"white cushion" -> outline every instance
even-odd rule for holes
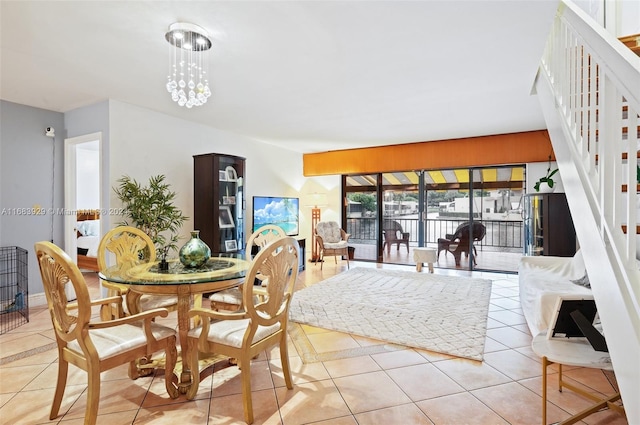
[[[90,330],[89,332],[91,339],[97,350],[100,360],[103,360],[109,357],[131,349],[146,345],[147,342],[141,322],[140,325],[128,324],[113,327],[113,328]],[[155,323],[151,323],[151,327],[152,333],[157,340],[161,340],[176,333],[173,329]],[[68,347],[77,352],[82,353],[80,346],[75,340],[68,344]]]
[[[326,246],[327,243],[335,243],[340,242],[342,238],[341,229],[337,222],[333,221],[328,222],[320,222],[317,224],[316,231],[319,236],[322,237],[323,243]]]
[[[242,295],[241,291],[237,288],[232,288],[222,291],[216,292],[209,296],[210,301],[217,302],[222,302],[222,303],[239,305],[242,304]]]
[[[346,241],[339,241],[341,242],[333,243],[324,243],[323,245],[325,249],[346,249],[348,246],[348,242]]]
[[[142,295],[140,298],[140,307],[142,311],[151,310],[157,308],[166,308],[175,306],[178,302],[177,296],[151,295]]]
[[[207,337],[208,341],[238,348],[242,347],[242,341],[246,330],[249,324],[249,319],[241,320],[223,320],[211,323],[209,333]],[[280,329],[280,324],[276,323],[268,327],[259,326],[251,343],[256,343],[274,333]],[[188,335],[190,337],[199,338],[202,331],[202,327],[198,327],[191,330]]]

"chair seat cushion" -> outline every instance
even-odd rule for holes
[[[232,288],[214,293],[209,296],[209,301],[216,303],[223,303],[233,305],[238,305],[238,306],[242,304],[242,293],[239,288]],[[254,296],[254,303],[258,302],[258,298]]]
[[[327,242],[323,244],[325,249],[347,249],[348,247],[348,242],[346,241],[342,241],[338,242],[332,243],[327,243]]]
[[[234,304],[238,305],[242,304],[242,295],[241,291],[237,288],[231,288],[222,291],[216,292],[210,295],[209,297],[209,301],[229,304]]]
[[[240,320],[223,320],[211,323],[209,333],[207,337],[208,341],[238,348],[242,348],[242,342],[244,335],[249,323],[249,319],[244,319]],[[259,326],[251,343],[255,343],[277,332],[280,328],[280,322],[270,326]],[[199,338],[202,331],[202,327],[196,327],[189,332],[188,336],[194,338]]]
[[[177,296],[151,295],[142,295],[140,298],[140,307],[142,311],[145,311],[157,308],[168,308],[177,305],[178,301]]]
[[[128,324],[113,327],[113,328],[90,330],[89,335],[98,353],[100,361],[125,351],[147,345],[146,337],[141,322],[140,325]],[[159,341],[177,333],[172,329],[155,323],[151,323],[151,328],[153,336]],[[75,340],[68,344],[69,349],[82,353],[79,343]]]

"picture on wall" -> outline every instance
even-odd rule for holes
[[[225,247],[227,252],[232,251],[237,251],[237,244],[236,240],[226,240],[225,243]]]
[[[235,226],[233,217],[229,206],[224,206],[224,205],[219,207],[219,224],[220,228],[234,228]]]
[[[227,181],[227,172],[223,170],[220,170],[219,173],[219,181]]]

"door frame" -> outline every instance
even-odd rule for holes
[[[77,262],[77,222],[76,218],[77,204],[77,149],[81,144],[98,141],[98,169],[97,171],[99,179],[98,187],[99,195],[98,194],[99,204],[98,209],[102,211],[102,185],[103,181],[102,158],[102,132],[97,132],[80,136],[64,139],[64,146],[65,151],[64,164],[64,204],[65,208],[64,227],[64,232],[65,250],[74,262]],[[100,214],[100,225],[102,229],[103,214]]]

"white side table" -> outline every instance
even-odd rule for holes
[[[416,269],[419,273],[422,269],[423,263],[428,263],[429,272],[434,273],[433,263],[437,261],[436,249],[434,248],[418,247],[413,249],[413,257],[416,264]]]
[[[542,393],[543,397],[542,414],[542,424],[546,425],[547,397],[547,367],[554,363],[558,364],[559,370],[559,385],[558,389],[561,393],[563,386],[597,403],[559,423],[560,425],[573,424],[605,407],[609,407],[624,416],[624,408],[614,402],[620,399],[620,392],[606,398],[602,398],[562,380],[562,365],[566,365],[607,370],[613,370],[609,354],[605,352],[595,351],[586,338],[548,339],[546,330],[536,336],[532,342],[532,350],[542,358]]]

